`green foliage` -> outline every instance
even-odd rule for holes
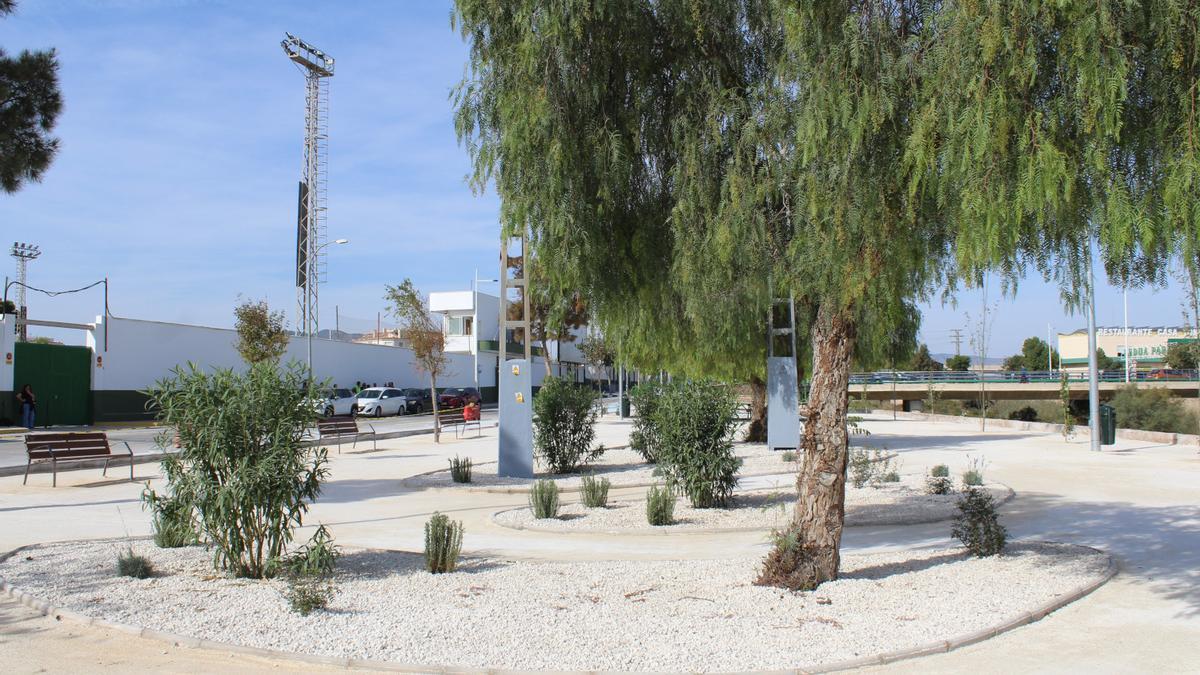
[[[175,370],[147,393],[160,423],[168,428],[159,442],[165,444],[175,432],[180,439],[181,451],[161,462],[168,483],[165,496],[148,489],[144,500],[154,509],[176,499],[194,508],[203,534],[214,550],[214,566],[241,576],[260,578],[270,573],[272,561],[279,559],[327,475],[326,450],[302,446],[307,430],[315,423],[318,413],[308,402],[315,398],[321,385],[310,380],[306,370],[297,363],[282,369],[273,360],[253,364],[245,374],[222,368],[209,374],[193,364]]]
[[[1070,387],[1068,374],[1064,372],[1060,376],[1060,399],[1061,407],[1062,431],[1064,438],[1069,438],[1074,431],[1075,421],[1075,417],[1072,411],[1071,406]]]
[[[235,307],[235,328],[238,336],[237,349],[243,360],[250,364],[268,361],[277,361],[286,351],[289,339],[285,326],[285,317],[283,312],[272,312],[265,300],[256,302],[245,301]]]
[[[592,476],[585,476],[582,480],[582,495],[584,505],[589,508],[604,508],[607,504],[607,499],[610,486],[610,481],[606,478],[602,478],[598,480]]]
[[[849,478],[852,485],[856,488],[861,488],[865,486],[872,476],[872,464],[870,454],[866,449],[860,448],[855,448],[850,450],[848,465]]]
[[[917,371],[941,371],[944,369],[942,363],[933,359],[926,344],[922,343],[918,348],[910,365],[910,370]]]
[[[535,518],[539,519],[556,518],[558,513],[559,505],[559,490],[555,481],[542,479],[535,482],[531,487],[529,497],[529,504]]]
[[[1098,371],[1102,371],[1123,370],[1123,366],[1120,360],[1107,356],[1103,349],[1098,348],[1096,351],[1097,365]]]
[[[656,463],[659,443],[659,433],[655,416],[662,393],[661,385],[653,381],[641,383],[629,390],[628,395],[636,415],[633,428],[630,434],[630,447],[640,454],[647,462]]]
[[[953,481],[948,477],[931,475],[926,478],[926,493],[932,495],[946,495],[953,493]]]
[[[153,541],[161,548],[175,548],[194,545],[199,542],[195,512],[191,497],[180,492],[169,497],[157,495],[147,487],[143,492],[143,508],[150,508],[152,515]]]
[[[533,402],[534,423],[534,445],[537,455],[549,468],[552,473],[559,474],[577,471],[598,457],[603,452],[603,448],[593,449],[597,411],[595,405],[598,396],[594,390],[576,385],[560,378],[550,377],[545,379]]]
[[[470,458],[461,458],[457,456],[449,460],[452,481],[456,483],[470,483],[472,475],[472,462]]]
[[[979,557],[997,555],[1003,551],[1007,536],[1006,528],[1000,524],[994,501],[991,495],[984,490],[971,488],[964,492],[958,503],[959,514],[955,518],[952,535],[960,541],[972,555]]]
[[[676,502],[676,498],[670,487],[654,485],[647,491],[646,506],[646,511],[648,523],[653,526],[663,526],[672,524],[674,520],[673,514]]]
[[[63,101],[58,82],[58,60],[54,49],[43,51],[24,51],[12,58],[0,50],[0,189],[7,193],[17,192],[26,182],[39,182],[57,153],[60,141],[50,135],[63,108]],[[15,3],[9,0],[0,3],[0,18],[13,12]]]
[[[785,451],[781,454],[781,460],[784,462],[793,462],[797,461],[798,457],[797,452],[789,450]]]
[[[119,575],[138,579],[144,579],[154,575],[154,569],[152,564],[148,558],[134,553],[131,547],[122,552],[118,555],[117,566],[117,571]]]
[[[1034,422],[1038,421],[1038,411],[1031,406],[1026,406],[1024,407],[1009,413],[1008,418],[1011,420],[1017,420],[1027,422]]]
[[[735,474],[743,461],[733,454],[733,439],[737,424],[737,400],[731,387],[719,383],[692,381],[676,382],[665,386],[655,414],[660,444],[658,458],[669,488],[687,497],[695,509],[725,506],[736,482]]]
[[[969,458],[967,468],[962,475],[962,484],[967,488],[971,487],[982,486],[984,483],[984,471],[986,467],[986,461],[982,458]]]
[[[966,372],[970,369],[971,361],[969,356],[963,355],[957,355],[947,358],[945,365],[947,370],[959,372]]]
[[[1021,354],[1011,356],[1005,359],[1003,366],[1004,370],[1011,371],[1027,370],[1032,371],[1045,371],[1050,369],[1050,363],[1048,359],[1052,358],[1056,364],[1059,360],[1058,352],[1051,349],[1045,341],[1037,337],[1029,337],[1023,341]]]
[[[433,574],[452,572],[456,569],[463,539],[463,527],[461,521],[452,521],[445,515],[436,511],[424,527],[425,540],[424,549],[424,556],[426,567]]]
[[[1118,428],[1174,433],[1193,434],[1199,433],[1196,415],[1185,409],[1182,402],[1173,396],[1170,390],[1159,388],[1141,389],[1132,384],[1118,390],[1109,403],[1116,411]]]
[[[285,564],[288,573],[293,576],[328,577],[334,573],[337,561],[341,554],[340,547],[334,544],[332,536],[324,525],[320,525],[307,544],[299,549],[289,556]]]
[[[328,577],[299,575],[301,576],[288,576],[287,599],[292,610],[305,617],[315,611],[327,608],[336,592],[333,582]]]
[[[1200,344],[1194,342],[1173,342],[1168,345],[1165,361],[1167,366],[1172,369],[1188,370],[1197,368],[1200,361]]]
[[[938,464],[933,467],[930,471],[930,475],[934,477],[948,477],[950,474],[948,465],[943,464]]]
[[[406,278],[399,286],[386,286],[385,299],[391,312],[401,324],[401,336],[413,355],[414,364],[418,370],[429,376],[433,410],[436,416],[438,402],[437,389],[437,380],[446,370],[449,361],[445,351],[445,336],[440,325],[432,318],[427,299],[410,279]],[[435,442],[440,442],[440,425],[435,421]]]

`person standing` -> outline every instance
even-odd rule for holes
[[[17,394],[21,416],[21,424],[28,429],[33,430],[35,421],[36,396],[33,391],[30,384],[25,384]]]

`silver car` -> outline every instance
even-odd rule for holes
[[[335,388],[322,391],[320,401],[318,405],[322,415],[326,417],[354,415],[357,399],[349,389],[341,388]]]
[[[401,390],[395,388],[379,387],[373,387],[362,390],[358,395],[355,405],[358,415],[377,417],[388,415],[399,415],[407,403]]]

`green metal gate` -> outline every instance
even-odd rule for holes
[[[39,427],[50,425],[85,425],[91,423],[91,392],[90,369],[92,352],[89,347],[28,343],[16,343],[14,351],[14,393],[26,384],[30,384],[37,398],[35,425]]]

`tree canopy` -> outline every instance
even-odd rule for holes
[[[50,165],[58,149],[59,141],[51,135],[63,106],[62,96],[59,89],[57,56],[54,50],[38,51],[23,50],[17,57],[10,56],[0,47],[0,188],[9,193],[17,192],[27,181],[39,181]],[[0,0],[0,18],[15,12],[15,0]]]
[[[285,318],[282,312],[272,312],[264,299],[263,301],[245,301],[235,307],[235,327],[238,338],[236,345],[238,352],[249,365],[267,361],[277,361],[286,351],[289,339],[285,326]]]
[[[951,371],[964,372],[968,371],[970,369],[971,361],[969,356],[963,355],[955,355],[946,359],[945,364],[946,369]]]
[[[1007,357],[1003,363],[1003,369],[1010,371],[1017,371],[1021,370],[1040,371],[1051,369],[1051,358],[1056,365],[1060,360],[1057,350],[1051,349],[1047,342],[1036,336],[1032,336],[1023,341],[1021,353]]]
[[[922,343],[917,350],[910,365],[910,369],[916,371],[941,371],[944,369],[942,363],[935,360],[931,355],[926,344]]]

